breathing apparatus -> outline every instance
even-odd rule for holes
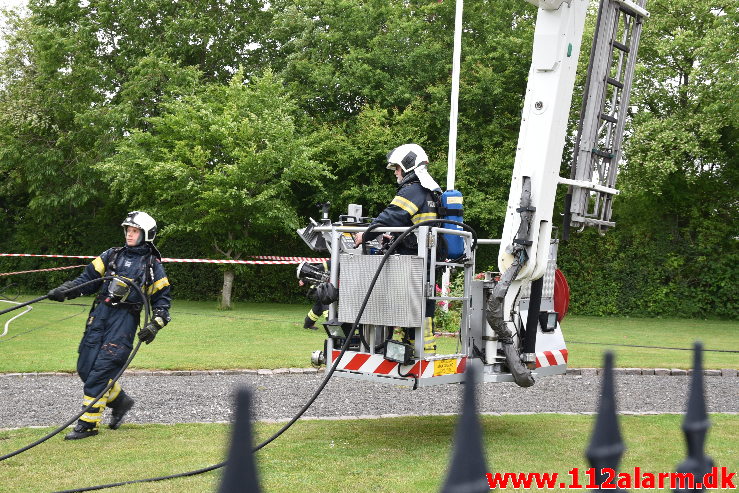
[[[463,224],[463,197],[461,192],[457,190],[446,190],[440,197],[440,205],[437,209],[439,217],[458,222]],[[464,240],[460,235],[445,234],[443,235],[447,245],[447,254],[450,259],[455,259],[464,256]],[[449,229],[463,230],[460,226],[452,224]]]

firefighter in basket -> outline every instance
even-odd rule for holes
[[[370,227],[377,224],[388,227],[408,227],[420,222],[437,218],[437,202],[442,190],[427,171],[428,159],[427,154],[418,144],[403,144],[387,154],[387,168],[394,171],[398,185],[396,195],[389,204],[371,223]],[[426,306],[426,317],[424,321],[424,353],[436,354],[436,342],[433,331],[433,319],[435,311],[435,304],[433,300],[428,300]],[[418,251],[417,239],[414,234],[409,234],[397,248],[395,253],[416,255]],[[365,241],[370,241],[383,233],[372,231],[366,234],[358,233],[355,237],[355,245],[359,246]],[[404,342],[413,345],[413,329],[408,328],[403,330]]]
[[[76,288],[79,284],[106,276],[126,279],[136,284],[149,299],[152,310],[152,318],[138,333],[139,339],[148,344],[153,341],[158,331],[170,321],[169,309],[171,303],[169,282],[161,262],[161,256],[153,243],[157,230],[155,220],[145,212],[133,211],[128,214],[122,223],[126,246],[108,249],[90,263],[78,278],[64,283],[48,293],[48,298],[60,302],[80,296],[97,292],[78,351],[77,372],[84,384],[83,407],[87,407],[109,384],[120,371],[131,353],[143,303],[137,291],[124,282],[115,279]],[[119,429],[125,415],[134,406],[134,401],[116,381],[112,388],[89,410],[81,416],[73,430],[64,439],[81,439],[96,435],[106,406],[112,408],[112,415],[108,426],[112,429]]]

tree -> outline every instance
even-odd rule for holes
[[[15,233],[26,228],[25,241],[35,240],[42,249],[52,246],[45,242],[51,236],[57,239],[56,245],[75,244],[81,229],[91,224],[91,216],[106,205],[96,200],[101,189],[97,174],[90,172],[89,165],[96,157],[96,148],[90,145],[103,130],[93,126],[82,126],[77,118],[80,112],[104,103],[105,95],[96,89],[101,86],[104,72],[94,59],[91,47],[95,42],[94,34],[82,26],[63,25],[32,16],[24,19],[13,16],[5,50],[0,65],[0,152],[1,193],[16,205],[12,211]],[[59,5],[60,16],[75,18],[75,7]],[[89,213],[76,221],[71,219],[84,206]],[[46,230],[50,235],[37,235],[40,229]]]
[[[361,2],[344,0],[318,1],[281,0],[271,4],[275,10],[272,28],[262,43],[271,47],[269,62],[284,77],[302,107],[317,124],[330,126],[336,136],[322,156],[339,177],[329,195],[340,198],[341,203],[358,202],[377,212],[385,200],[390,180],[381,165],[386,153],[393,147],[412,140],[422,144],[431,158],[431,171],[444,187],[448,142],[454,14],[455,2],[424,2],[400,0],[369,0]],[[462,56],[457,184],[465,192],[465,219],[472,222],[483,234],[498,234],[503,221],[528,70],[535,8],[517,0],[471,2],[465,5]]]
[[[657,0],[649,5],[652,14],[645,27],[645,35],[639,55],[642,61],[635,84],[634,104],[641,110],[634,115],[632,127],[633,136],[625,149],[627,160],[622,178],[625,208],[633,225],[632,234],[642,236],[646,233],[661,245],[660,286],[654,293],[655,304],[665,299],[681,300],[681,308],[689,315],[733,316],[739,303],[735,288],[739,275],[739,251],[736,236],[739,225],[739,204],[736,193],[739,175],[739,51],[738,8],[736,2],[708,0],[695,2]]]
[[[312,160],[304,137],[299,134],[294,122],[295,107],[278,78],[269,72],[247,83],[239,71],[227,85],[210,84],[198,93],[164,104],[164,114],[147,119],[151,127],[149,131],[135,131],[119,145],[118,153],[97,168],[111,176],[111,189],[133,207],[145,207],[165,224],[162,234],[183,232],[211,243],[214,250],[221,258],[235,260],[257,252],[260,245],[276,241],[277,235],[292,234],[299,223],[292,191],[303,186],[322,187],[321,179],[331,176],[323,166]],[[231,308],[231,291],[235,274],[234,267],[225,268],[221,303],[224,308]]]

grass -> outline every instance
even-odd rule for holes
[[[346,421],[301,421],[281,437],[256,454],[260,481],[264,492],[418,492],[439,491],[448,465],[456,416],[434,416],[421,419],[412,417]],[[224,461],[230,427],[220,424],[181,424],[177,425],[128,425],[115,432],[103,429],[100,436],[79,442],[66,442],[56,437],[33,450],[0,463],[0,491],[21,493],[57,490],[171,474],[202,468]],[[577,466],[582,472],[588,466],[583,455],[595,417],[579,415],[508,415],[481,417],[487,466],[491,472],[556,472],[567,480],[569,470]],[[627,449],[619,470],[626,473],[638,465],[644,472],[671,472],[687,457],[678,414],[654,416],[624,416],[620,418],[622,433]],[[706,449],[716,465],[735,472],[739,466],[739,421],[735,416],[711,415],[712,424]],[[193,492],[216,491],[221,472],[212,472],[188,478],[117,488],[121,492]],[[39,437],[48,429],[26,429],[0,431],[0,452],[15,449]],[[257,423],[255,428],[256,441],[266,439],[280,425]]]
[[[208,369],[307,367],[310,363],[310,352],[323,347],[324,332],[303,330],[302,323],[310,305],[238,303],[233,311],[219,311],[213,302],[194,302],[177,300],[172,310],[173,322],[162,330],[153,344],[142,347],[130,368],[195,370]],[[706,349],[724,349],[739,350],[736,322],[726,321],[578,317],[571,316],[562,321],[569,352],[570,367],[600,367],[604,350],[611,344],[645,345],[690,348],[694,340],[703,339]],[[0,372],[75,371],[76,352],[89,308],[89,298],[83,298],[61,303],[45,301],[34,304],[32,311],[12,322],[7,336],[0,339]],[[614,346],[617,367],[689,368],[692,363],[691,353],[687,351],[625,347]],[[739,368],[739,359],[735,353],[705,352],[704,363],[705,368]],[[456,340],[452,338],[438,338],[439,352],[447,354],[455,352]],[[15,311],[0,317],[0,326],[19,312]],[[598,342],[606,345],[580,344],[583,342]]]
[[[735,321],[703,320],[692,319],[663,319],[569,316],[562,321],[563,331],[569,354],[569,366],[574,367],[602,367],[602,352],[609,348],[616,352],[616,366],[621,367],[654,368],[690,368],[692,364],[692,351],[647,348],[625,347],[619,345],[653,346],[679,348],[692,348],[694,341],[701,340],[705,349],[724,350],[733,350],[735,353],[705,351],[703,362],[705,368],[739,368],[739,323]],[[581,344],[595,342],[603,345]]]
[[[456,418],[447,416],[344,421],[301,421],[280,438],[257,454],[261,484],[265,492],[394,492],[439,491],[447,467]],[[33,492],[65,489],[189,471],[223,461],[230,427],[222,424],[180,424],[176,425],[127,425],[119,431],[103,430],[100,436],[80,442],[65,442],[58,436],[30,451],[0,463],[0,492]],[[301,329],[309,305],[240,304],[232,311],[218,311],[213,303],[177,301],[172,311],[173,323],[161,332],[154,343],[142,349],[131,367],[176,369],[253,368],[307,367],[311,351],[323,347],[323,333]],[[498,472],[556,472],[565,476],[572,467],[586,468],[584,452],[593,422],[593,416],[548,414],[519,416],[482,416],[488,468]],[[572,367],[598,367],[607,344],[624,344],[689,347],[695,339],[703,339],[707,349],[737,349],[736,322],[582,317],[567,317],[563,323]],[[84,299],[65,303],[40,302],[32,311],[12,323],[8,335],[0,340],[0,372],[74,371],[76,349],[89,308]],[[637,466],[652,473],[672,471],[686,457],[680,415],[621,416],[622,433],[628,448],[619,470],[626,472]],[[738,470],[739,421],[734,415],[713,415],[707,448],[716,465]],[[618,367],[688,367],[692,363],[689,351],[647,349],[615,346]],[[122,492],[193,492],[216,491],[220,474],[216,472],[182,479],[117,488]],[[46,434],[50,429],[25,428],[0,431],[0,454],[14,450]],[[733,353],[705,353],[706,368],[739,368],[739,361]],[[269,437],[280,425],[256,423],[256,441]],[[441,338],[439,352],[454,352],[455,339]],[[18,312],[0,317],[1,325]],[[605,346],[588,345],[581,342],[600,342]]]

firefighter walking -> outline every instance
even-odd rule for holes
[[[125,237],[125,246],[108,249],[90,263],[78,278],[64,283],[48,293],[48,298],[58,302],[97,292],[78,350],[77,372],[84,384],[84,395],[82,405],[86,408],[109,384],[120,371],[131,353],[143,303],[137,291],[121,280],[116,279],[103,281],[101,285],[93,283],[77,288],[80,284],[107,276],[113,276],[135,283],[150,300],[153,318],[138,332],[139,339],[147,344],[153,341],[158,331],[170,321],[169,309],[171,304],[170,285],[161,262],[161,256],[153,243],[157,230],[155,220],[145,212],[135,211],[129,213],[122,223]],[[118,430],[127,412],[134,406],[134,400],[117,383],[89,410],[81,416],[73,430],[64,437],[69,440],[86,438],[98,434],[103,413],[106,407],[113,409],[108,427]]]

